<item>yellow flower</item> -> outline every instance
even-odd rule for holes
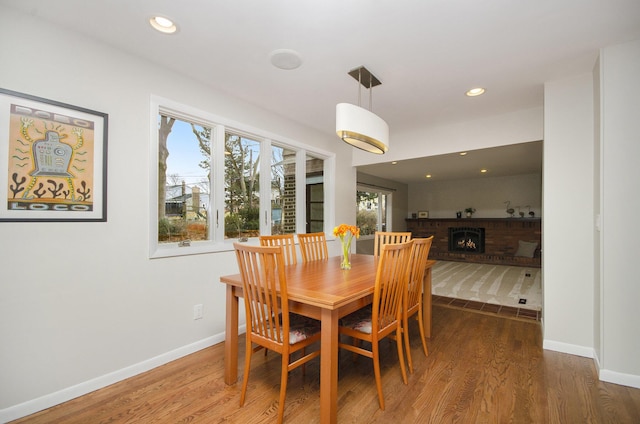
[[[349,233],[357,238],[359,238],[360,233],[360,229],[356,226],[354,225],[340,224],[340,225],[334,228],[333,231],[334,236],[338,236],[339,237],[343,240],[345,236]]]

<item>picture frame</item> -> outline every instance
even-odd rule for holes
[[[429,212],[427,211],[418,211],[418,219],[424,219],[429,217]]]
[[[0,88],[0,222],[81,222],[86,221],[107,222],[107,164],[108,114],[31,95]]]

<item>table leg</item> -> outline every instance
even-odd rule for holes
[[[225,372],[225,383],[229,385],[235,384],[237,379],[238,367],[238,308],[239,302],[238,297],[234,294],[234,290],[231,285],[227,285],[226,292],[226,318],[224,355]]]
[[[338,330],[338,310],[322,309],[321,318],[321,355],[320,378],[320,422],[324,424],[333,424],[337,423],[337,399],[338,377],[338,343],[339,339]]]
[[[429,338],[431,337],[431,329],[432,325],[431,321],[432,315],[432,291],[431,270],[431,266],[425,269],[425,274],[423,282],[424,285],[423,290],[423,323],[426,337]]]

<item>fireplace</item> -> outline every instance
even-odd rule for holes
[[[484,253],[485,247],[485,229],[477,227],[449,227],[449,252],[456,252]]]

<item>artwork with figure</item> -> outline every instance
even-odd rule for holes
[[[11,217],[14,212],[22,219],[49,217],[53,220],[68,218],[100,218],[104,192],[102,162],[96,162],[96,156],[103,158],[103,152],[96,148],[96,135],[102,147],[105,141],[101,132],[96,133],[97,123],[102,128],[105,123],[101,117],[99,122],[81,111],[74,115],[74,110],[62,110],[54,105],[48,108],[46,104],[36,105],[25,102],[10,102],[8,106],[9,112],[8,144],[6,152],[6,184],[3,190],[6,194],[6,216]]]

